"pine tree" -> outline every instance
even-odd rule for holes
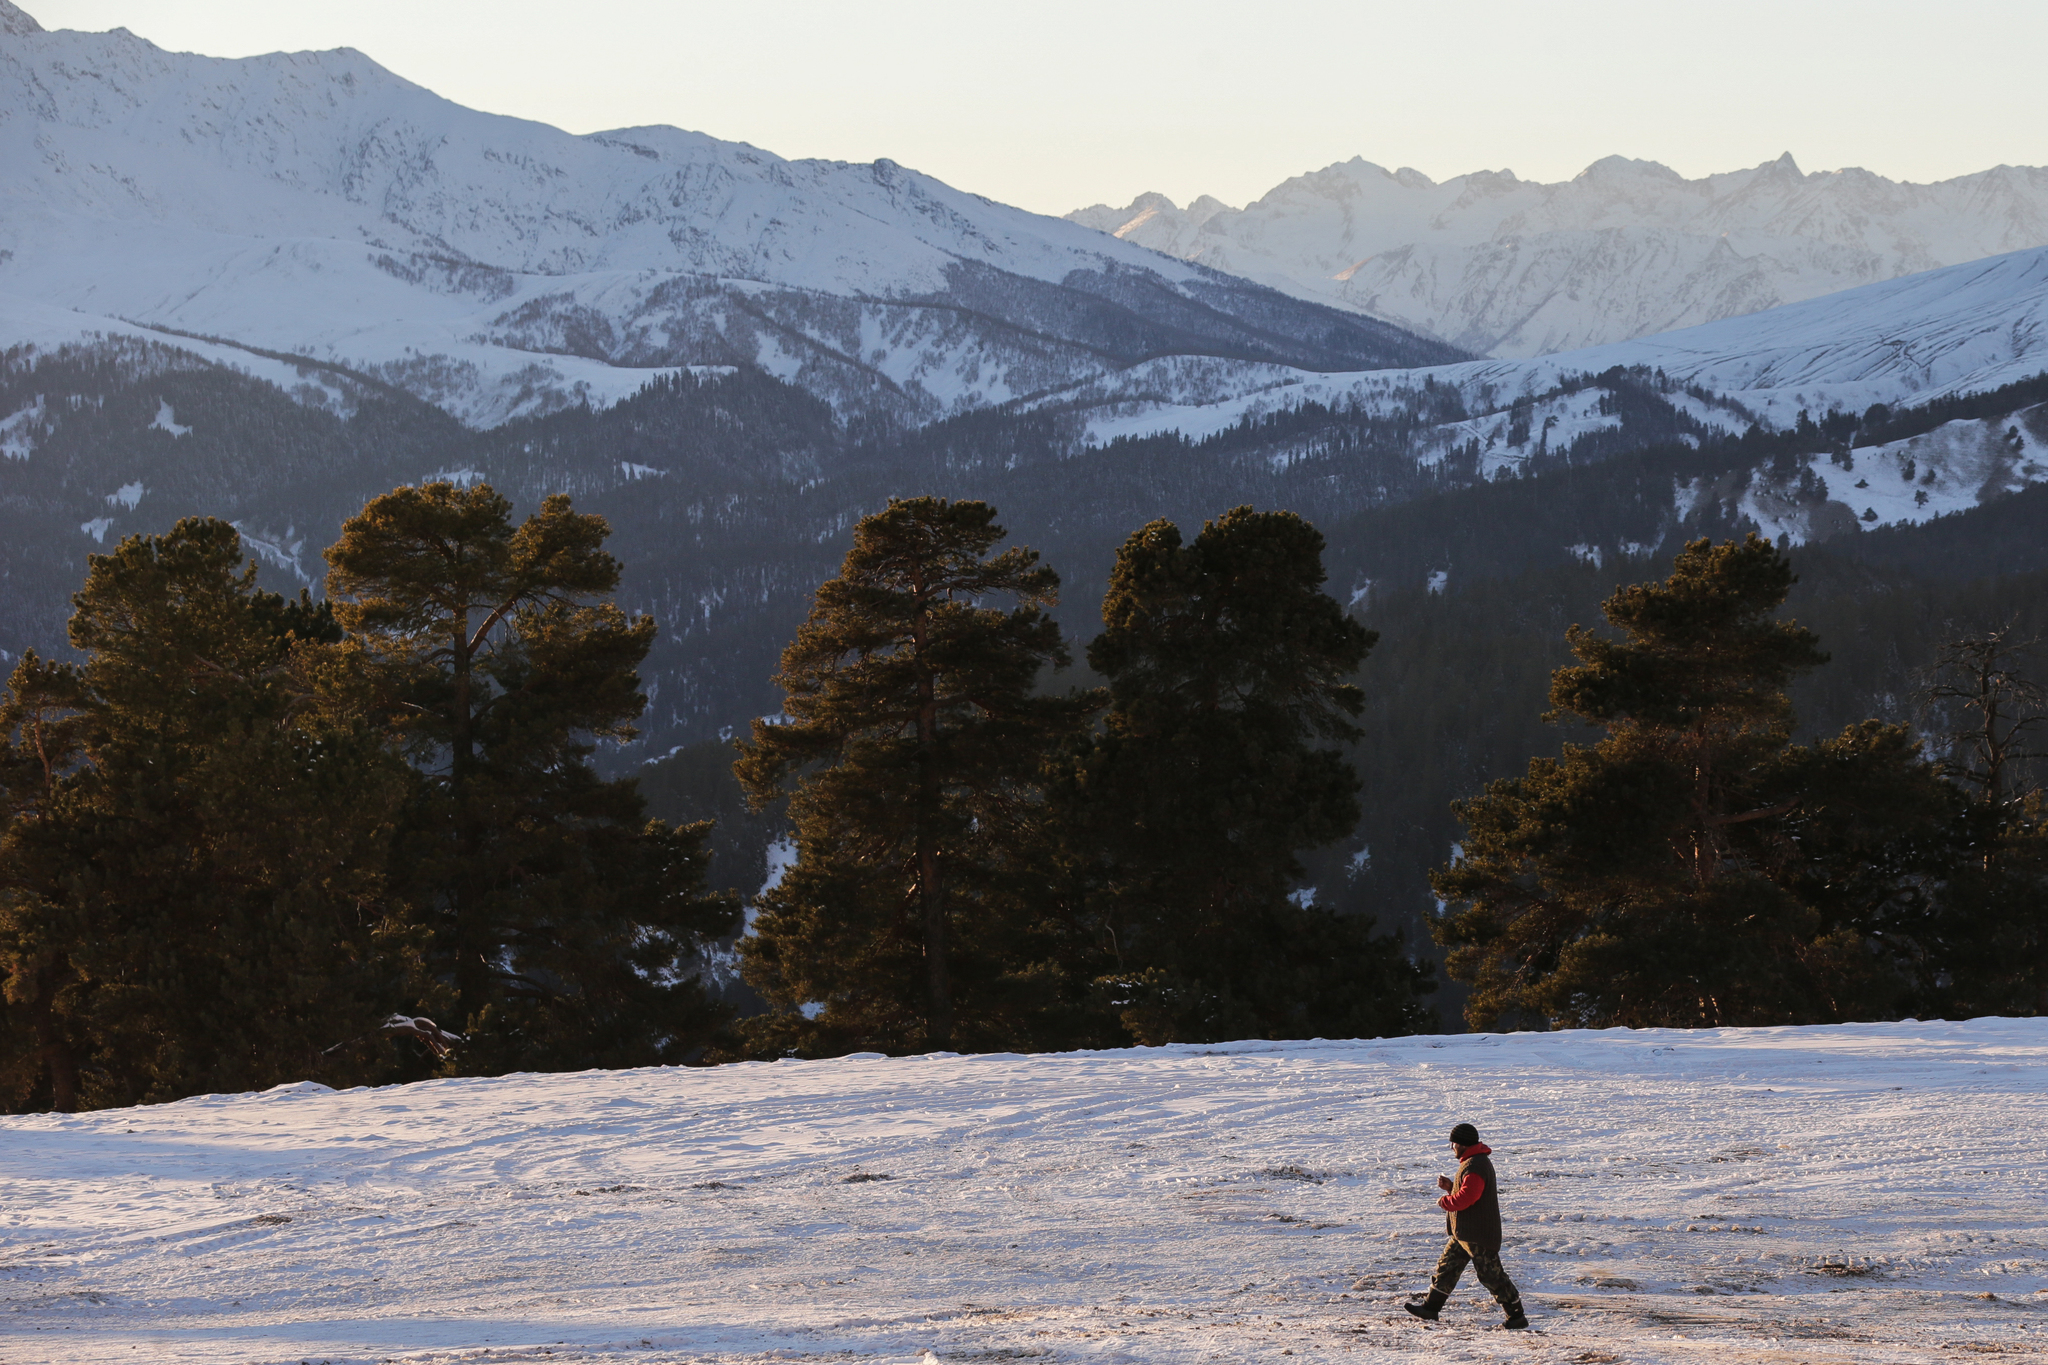
[[[76,666],[43,660],[31,649],[14,668],[0,712],[0,854],[0,947],[5,953],[4,1032],[0,1032],[0,1093],[12,1108],[46,1106],[67,1113],[79,1106],[79,1056],[84,1044],[73,1010],[60,1007],[60,993],[76,984],[64,944],[38,925],[40,904],[62,895],[61,887],[43,883],[24,854],[30,829],[50,817],[67,780],[78,768],[86,739],[87,690]]]
[[[0,945],[8,975],[8,1014],[33,1036],[38,1065],[15,1073],[14,1103],[97,1106],[169,1099],[200,1091],[253,1089],[318,1073],[343,1082],[375,1076],[379,1058],[322,1060],[324,1046],[370,1028],[411,993],[408,926],[384,888],[385,855],[404,774],[371,721],[322,609],[260,591],[232,526],[190,518],[162,537],[132,537],[91,563],[71,624],[71,641],[87,658],[78,670],[26,658],[14,673],[6,706],[8,825],[0,847]]]
[[[466,490],[434,482],[381,495],[348,521],[327,556],[336,617],[361,642],[393,704],[389,713],[419,776],[399,842],[400,875],[432,930],[430,969],[448,988],[466,1043],[452,1064],[469,1071],[672,1062],[691,1057],[723,1020],[693,975],[702,944],[729,931],[737,916],[729,901],[703,891],[705,825],[676,828],[644,819],[644,805],[632,779],[602,780],[589,763],[597,741],[629,739],[645,703],[635,673],[656,633],[652,618],[630,619],[606,598],[617,586],[621,566],[603,548],[609,527],[557,494],[515,528],[509,502],[484,484]]]
[[[1029,1045],[1044,1001],[1037,992],[1038,933],[1019,885],[1046,874],[1028,865],[1042,810],[1041,768],[1048,752],[1082,723],[1094,699],[1038,695],[1042,672],[1068,663],[1067,649],[1045,609],[1057,602],[1058,578],[1025,547],[989,554],[1006,535],[987,504],[928,497],[896,501],[859,522],[839,576],[820,586],[808,620],[785,651],[775,681],[787,692],[783,716],[756,722],[735,769],[757,807],[778,799],[789,785],[798,861],[763,899],[756,934],[744,941],[746,977],[779,1012],[750,1026],[757,1048],[819,1052],[865,1047],[894,1051]]]
[[[1453,908],[1438,924],[1452,975],[1472,983],[1468,1021],[1489,1028],[1503,1018],[1560,1025],[1714,1025],[1821,1021],[1882,1015],[1906,987],[1896,964],[1869,950],[1890,940],[1905,954],[1946,862],[1955,802],[1905,728],[1867,723],[1814,747],[1792,745],[1789,681],[1826,661],[1812,632],[1775,616],[1795,578],[1785,557],[1753,533],[1743,544],[1688,544],[1668,581],[1622,588],[1603,605],[1618,640],[1574,626],[1567,637],[1581,662],[1553,674],[1553,717],[1572,716],[1606,730],[1598,744],[1531,761],[1526,776],[1497,782],[1455,809],[1467,828],[1459,859],[1432,879]]]
[[[1376,639],[1323,591],[1322,536],[1295,514],[1238,508],[1208,524],[1190,545],[1171,521],[1155,521],[1133,534],[1118,553],[1103,608],[1104,630],[1087,651],[1091,665],[1109,680],[1111,704],[1102,730],[1060,787],[1061,829],[1084,918],[1100,933],[1106,1002],[1129,1034],[1145,1044],[1257,1036],[1353,1035],[1411,1030],[1423,1018],[1415,1000],[1427,983],[1369,923],[1299,904],[1291,897],[1304,874],[1296,853],[1349,834],[1359,818],[1357,778],[1336,744],[1354,740],[1363,695],[1352,680]]]

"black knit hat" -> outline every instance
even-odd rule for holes
[[[1450,1132],[1449,1139],[1452,1143],[1461,1146],[1469,1146],[1476,1145],[1479,1141],[1479,1136],[1475,1127],[1469,1123],[1459,1123]]]

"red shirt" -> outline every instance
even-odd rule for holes
[[[1438,1206],[1448,1213],[1457,1213],[1469,1208],[1481,1198],[1485,1191],[1485,1180],[1474,1172],[1468,1171],[1461,1174],[1455,1187],[1438,1200]],[[1489,1156],[1492,1150],[1484,1143],[1458,1147],[1457,1156],[1462,1164],[1469,1156]]]

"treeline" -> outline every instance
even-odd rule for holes
[[[12,1110],[120,1105],[313,1077],[340,1085],[453,1074],[876,1051],[1029,1050],[1271,1037],[1386,1035],[1431,1026],[1432,971],[1370,915],[1336,913],[1304,869],[1361,829],[1360,745],[1440,786],[1444,747],[1481,729],[1424,676],[1368,664],[1378,639],[1325,591],[1324,537],[1297,514],[1237,508],[1190,535],[1163,518],[1127,534],[1108,573],[1083,687],[1056,617],[1061,580],[980,501],[910,498],[858,520],[839,573],[821,585],[773,680],[785,702],[738,744],[733,771],[752,806],[785,813],[797,852],[738,945],[743,974],[768,1009],[737,1022],[706,988],[708,950],[741,927],[736,898],[707,890],[711,826],[648,820],[637,782],[598,774],[596,746],[632,739],[655,621],[620,611],[607,522],[554,495],[522,522],[491,487],[430,483],[374,498],[326,551],[326,600],[262,591],[234,527],[198,517],[93,556],[69,626],[79,663],[21,659],[0,707],[0,1102]],[[1603,631],[1468,613],[1460,653],[1477,683],[1526,674],[1535,639],[1562,634],[1574,658],[1552,677],[1551,715],[1572,741],[1553,755],[1510,726],[1528,769],[1456,804],[1463,841],[1433,879],[1442,910],[1430,921],[1475,1026],[1734,1025],[2041,1010],[2048,981],[2048,833],[2034,744],[2048,717],[2024,631],[1984,628],[1950,637],[1927,689],[1939,728],[1873,718],[1797,743],[1789,689],[1827,664],[1822,639],[1779,615],[1796,580],[1785,554],[1757,537],[1687,545],[1668,579],[1617,590]]]
[[[702,945],[736,927],[736,906],[703,890],[703,829],[646,821],[633,783],[600,779],[589,762],[596,741],[626,737],[645,702],[635,673],[655,630],[607,601],[620,576],[602,522],[555,496],[519,525],[495,492],[440,484],[400,488],[363,508],[329,550],[328,602],[263,592],[232,526],[199,517],[93,557],[69,627],[81,664],[22,658],[0,708],[0,966],[5,972],[0,1098],[10,1109],[117,1106],[314,1076],[336,1084],[408,1079],[440,1070],[484,1071],[651,1063],[688,1058],[723,1020],[693,977]]]

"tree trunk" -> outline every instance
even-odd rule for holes
[[[458,857],[457,870],[449,886],[454,933],[454,964],[460,1028],[467,1029],[474,1015],[486,1005],[489,994],[489,965],[481,951],[485,938],[479,922],[482,898],[475,884],[479,843],[468,788],[474,761],[474,740],[472,730],[472,663],[467,626],[467,611],[456,610],[452,624],[453,648],[451,663],[453,694],[449,791]]]
[[[946,1050],[951,1048],[951,1003],[946,950],[946,919],[937,848],[928,828],[921,823],[917,850],[925,935],[930,1000],[927,1023],[927,1046],[933,1050]],[[934,790],[936,785],[927,778],[927,791]]]
[[[916,835],[920,901],[923,912],[929,995],[926,1045],[931,1050],[951,1049],[952,1006],[946,947],[946,919],[940,860],[934,830],[941,794],[937,769],[936,680],[923,661],[927,640],[922,581],[917,581],[918,599],[912,626],[914,649],[919,658],[918,686],[919,794]]]
[[[31,1005],[34,1031],[40,1056],[52,1087],[52,1108],[58,1112],[76,1112],[79,1098],[79,1083],[76,1059],[54,1010],[54,1000],[60,981],[69,969],[66,961],[61,955],[39,973],[38,991]]]

